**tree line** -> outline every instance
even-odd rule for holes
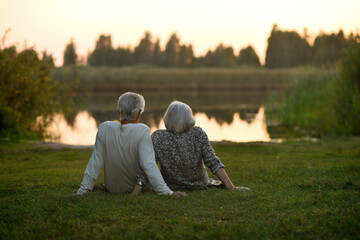
[[[343,30],[340,29],[338,33],[333,33],[329,34],[321,33],[317,35],[312,45],[309,44],[308,37],[309,37],[305,29],[304,36],[300,36],[296,31],[286,31],[280,30],[276,24],[275,24],[272,29],[270,36],[268,39],[268,46],[266,51],[265,66],[268,68],[282,68],[300,66],[332,67],[334,67],[340,59],[344,53],[346,53],[350,46],[354,44],[357,36],[352,33],[347,37],[344,34]]]
[[[87,57],[87,64],[93,66],[103,66],[118,67],[139,64],[145,64],[163,67],[198,67],[202,66],[211,67],[232,67],[241,64],[260,66],[259,58],[251,44],[240,51],[239,56],[235,56],[234,49],[230,46],[224,46],[221,42],[214,51],[209,50],[206,55],[198,58],[194,56],[193,48],[192,44],[181,44],[180,40],[176,33],[171,34],[165,46],[165,49],[161,49],[159,38],[154,41],[150,32],[147,30],[137,46],[132,51],[129,46],[125,48],[118,46],[117,48],[113,47],[111,35],[102,34],[96,41],[95,48]],[[77,62],[77,57],[75,44],[72,39],[64,51],[64,65],[71,65]]]
[[[247,65],[260,66],[259,58],[254,48],[250,45],[243,48],[236,55],[232,46],[226,46],[221,43],[213,50],[209,49],[204,56],[195,57],[192,45],[182,43],[176,33],[171,34],[163,50],[161,47],[159,38],[154,41],[150,32],[146,31],[139,43],[133,50],[128,47],[114,47],[112,42],[111,35],[101,34],[97,40],[95,45],[95,49],[87,55],[87,64],[93,66],[103,66],[118,67],[139,64],[144,64],[162,67],[235,67],[241,65]],[[335,66],[343,54],[355,40],[356,36],[352,33],[347,37],[341,29],[337,33],[331,33],[329,34],[321,33],[317,35],[312,45],[309,42],[309,37],[305,30],[303,37],[296,31],[280,30],[276,24],[272,28],[268,42],[264,66],[268,68],[284,68],[300,66],[333,67]],[[75,43],[72,39],[66,46],[64,53],[64,65],[72,65],[78,63],[78,57]],[[49,56],[44,51],[43,56],[43,61],[51,63]]]

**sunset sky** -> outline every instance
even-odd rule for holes
[[[302,34],[305,27],[312,38],[320,32],[330,33],[339,31],[341,27],[346,35],[352,32],[360,33],[360,0],[304,0],[300,1],[278,0],[255,0],[251,1],[235,0],[184,0],[180,1],[162,0],[134,0],[130,1],[114,0],[64,0],[60,1],[50,0],[0,0],[0,36],[2,37],[7,29],[12,29],[6,37],[5,46],[16,44],[19,49],[23,49],[25,42],[28,47],[34,47],[39,53],[45,49],[55,57],[57,66],[63,63],[63,53],[65,46],[72,38],[76,43],[78,55],[85,56],[94,49],[96,40],[101,33],[112,34],[113,46],[132,47],[136,46],[146,30],[150,31],[155,39],[159,38],[163,48],[172,32],[176,32],[180,38],[181,43],[193,44],[195,55],[204,55],[209,48],[213,49],[220,43],[233,46],[237,56],[240,49],[251,43],[263,62],[267,44],[267,39],[274,23],[278,24],[279,28],[285,30],[295,30]]]

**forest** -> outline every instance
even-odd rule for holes
[[[118,46],[114,48],[111,35],[101,34],[96,41],[95,48],[88,54],[87,59],[78,57],[76,50],[76,44],[73,39],[65,46],[63,64],[66,65],[74,65],[78,64],[94,66],[102,66],[117,67],[144,64],[162,67],[176,67],[183,68],[208,67],[229,68],[244,65],[261,66],[260,61],[255,49],[251,44],[241,49],[238,53],[234,53],[234,46],[226,46],[222,43],[218,44],[215,49],[209,49],[204,56],[194,56],[194,50],[191,43],[187,44],[181,42],[180,38],[176,33],[172,33],[165,45],[165,49],[161,48],[160,39],[153,40],[151,32],[146,31],[137,46],[132,49],[130,46],[124,47]],[[264,66],[268,68],[286,68],[300,66],[312,66],[326,68],[333,68],[343,54],[355,40],[356,35],[351,32],[347,37],[341,29],[336,33],[320,33],[315,37],[313,42],[310,44],[310,37],[305,29],[302,35],[295,31],[280,29],[275,23],[269,35]],[[51,54],[47,54],[45,50],[42,57],[43,61],[53,64],[53,59]]]

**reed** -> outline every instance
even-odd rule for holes
[[[355,43],[354,45],[343,58],[339,65],[339,70],[337,74],[333,75],[319,75],[305,76],[295,80],[292,84],[287,86],[282,102],[279,108],[281,122],[286,125],[292,127],[296,126],[302,128],[309,133],[316,136],[360,135],[360,43]]]
[[[310,68],[278,69],[271,69],[251,67],[233,68],[195,68],[191,69],[179,68],[159,68],[147,66],[137,66],[116,68],[104,67],[78,66],[72,66],[53,69],[53,75],[59,82],[73,77],[75,73],[81,81],[80,88],[97,91],[112,91],[117,90],[121,91],[158,90],[174,91],[183,90],[194,90],[198,91],[213,90],[281,90],[286,83],[293,78],[316,75],[332,75],[335,71]]]

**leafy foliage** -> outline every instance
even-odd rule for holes
[[[326,78],[321,79],[311,78],[301,79],[293,86],[289,88],[284,98],[281,110],[281,117],[284,124],[291,126],[297,126],[305,128],[319,135],[360,135],[360,76],[360,46],[359,37],[352,42],[352,46],[344,56],[340,63],[340,70],[338,76],[332,79]]]
[[[42,57],[41,59],[43,63],[48,65],[49,67],[53,67],[55,66],[54,62],[54,58],[53,58],[52,54],[48,54],[46,50],[45,49],[42,53]]]
[[[352,46],[340,63],[340,74],[334,81],[330,87],[330,91],[332,91],[331,97],[333,97],[333,102],[334,110],[336,111],[335,118],[337,122],[337,126],[341,127],[341,133],[348,135],[360,135],[360,38],[358,37],[356,41],[353,42]]]
[[[69,94],[70,88],[64,83],[56,82],[52,79],[51,70],[48,62],[45,63],[39,59],[37,53],[32,49],[26,49],[18,53],[13,45],[12,47],[0,49],[0,134],[7,134],[12,133],[21,134],[35,131],[40,134],[43,126],[46,125],[52,113],[56,111],[66,111],[71,104],[71,98]],[[39,122],[40,115],[42,120]]]

